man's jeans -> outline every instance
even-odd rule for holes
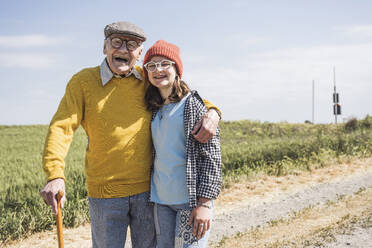
[[[192,231],[192,226],[188,225],[189,218],[191,211],[189,204],[169,205],[158,204],[156,203],[154,208],[155,228],[156,226],[157,248],[167,248],[171,247],[180,248],[203,248],[207,247],[207,245],[211,228],[208,230],[202,238],[198,240],[193,236]],[[211,215],[211,225],[212,227],[213,209]],[[212,204],[213,207],[213,201]]]
[[[153,206],[148,203],[149,193],[147,192],[132,196],[120,198],[89,198],[89,202],[91,221],[91,225],[93,248],[123,248],[125,244],[128,225],[130,226],[132,247],[135,248],[155,248],[156,244],[155,229],[153,215]]]

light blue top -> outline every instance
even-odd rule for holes
[[[158,112],[151,124],[152,136],[154,146],[156,154],[153,173],[151,179],[151,201],[162,204],[183,204],[189,202],[189,196],[186,184],[186,161],[185,157],[186,149],[186,144],[184,126],[184,118],[183,114],[186,100],[190,93],[177,103],[171,103],[167,105],[163,105]]]

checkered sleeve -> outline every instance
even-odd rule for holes
[[[220,131],[217,127],[217,133],[206,143],[201,143],[195,140],[196,144],[195,148],[198,155],[196,157],[197,183],[197,187],[196,192],[197,198],[203,197],[209,199],[215,199],[219,195],[221,188],[222,183],[221,160],[220,135]],[[201,97],[195,91],[193,95],[195,97],[194,106],[193,110],[196,112],[192,113],[196,116],[195,120],[201,119],[203,115],[207,110]]]
[[[209,199],[215,199],[219,195],[221,188],[222,183],[221,160],[221,152],[220,145],[219,128],[216,135],[214,135],[212,139],[206,143],[197,143],[199,154],[197,162],[198,178],[197,197],[200,198],[201,197]]]

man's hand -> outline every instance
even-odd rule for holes
[[[57,203],[56,196],[60,190],[63,191],[64,194],[61,200],[61,207],[62,209],[65,201],[66,201],[65,192],[65,184],[64,179],[60,178],[59,178],[52,180],[47,183],[40,193],[46,204],[51,206],[52,210],[55,215],[57,214]]]
[[[220,118],[216,110],[212,109],[211,108],[195,126],[192,132],[193,135],[196,140],[202,143],[206,143],[215,135]]]

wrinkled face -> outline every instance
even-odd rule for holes
[[[142,42],[138,39],[129,36],[118,34],[114,34],[105,39],[104,45],[104,53],[107,57],[107,62],[112,72],[121,75],[129,73],[133,67],[140,58],[142,53],[142,45],[141,47]],[[136,41],[139,46],[133,50],[128,49],[129,45],[127,41]],[[115,40],[114,38],[118,38],[123,41],[121,46],[117,48],[117,44],[114,44]],[[128,44],[128,48],[127,45]]]
[[[176,66],[173,64],[162,63],[166,66],[162,67],[161,65],[156,66],[156,69],[152,72],[148,70],[148,77],[151,84],[160,89],[167,89],[172,87],[174,82],[177,75]],[[169,59],[165,57],[161,56],[153,56],[149,62],[152,62],[159,63],[163,61],[169,61]]]

